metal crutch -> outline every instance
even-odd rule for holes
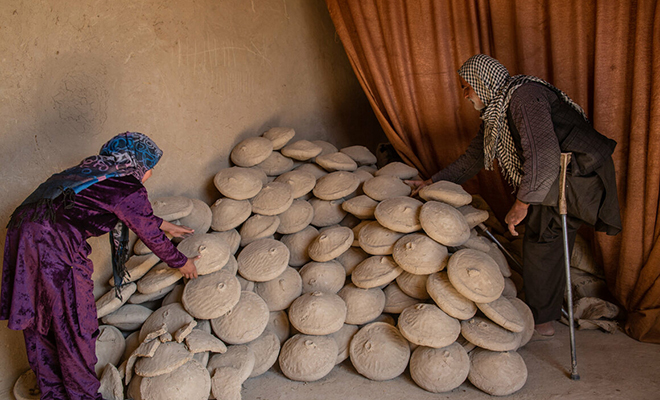
[[[580,377],[577,371],[577,364],[576,353],[574,320],[571,282],[570,275],[570,255],[568,242],[567,225],[566,179],[567,177],[567,170],[571,157],[572,153],[562,153],[560,163],[559,207],[559,212],[561,217],[562,229],[562,235],[564,250],[564,257],[567,291],[568,314],[571,354],[571,370],[570,379],[579,381]]]

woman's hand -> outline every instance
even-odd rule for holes
[[[162,224],[160,225],[160,229],[168,233],[174,237],[185,237],[190,235],[194,233],[194,230],[188,227],[184,226],[176,225],[172,223],[163,220]]]
[[[526,217],[529,204],[524,203],[517,199],[507,214],[505,218],[505,222],[508,226],[509,232],[514,236],[518,236],[518,232],[515,230],[515,226],[521,223]]]
[[[404,180],[404,183],[408,184],[413,190],[410,196],[412,197],[416,195],[421,189],[433,183],[434,182],[430,179],[426,179],[428,180]]]
[[[186,263],[183,267],[179,268],[179,270],[185,278],[189,279],[193,279],[198,277],[196,266],[194,265],[194,261],[200,258],[202,256],[198,256],[194,258],[188,258],[187,262]]]

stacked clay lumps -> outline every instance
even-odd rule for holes
[[[239,142],[229,155],[234,166],[220,170],[212,179],[220,197],[210,206],[199,200],[176,195],[152,200],[154,214],[173,223],[194,227],[194,235],[172,239],[186,256],[193,258],[200,277],[187,281],[178,270],[169,268],[138,239],[127,265],[129,274],[116,296],[114,287],[97,301],[98,316],[103,324],[97,342],[97,373],[102,379],[102,395],[108,399],[131,398],[240,399],[242,382],[268,372],[277,362],[283,375],[292,380],[310,382],[325,378],[339,362],[350,362],[363,377],[376,381],[393,379],[409,368],[413,381],[427,391],[437,393],[451,391],[467,381],[490,395],[510,394],[523,387],[528,372],[517,350],[530,340],[534,323],[530,309],[518,299],[505,256],[473,229],[489,217],[488,212],[470,204],[473,198],[458,185],[440,181],[426,187],[414,198],[405,180],[419,177],[416,169],[396,161],[377,168],[375,155],[362,145],[338,149],[326,141],[295,140],[294,129],[277,127]]]

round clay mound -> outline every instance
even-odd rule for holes
[[[210,228],[212,221],[212,212],[209,205],[202,201],[197,199],[192,199],[194,207],[190,214],[178,220],[180,225],[188,227],[193,229],[195,233],[200,234],[207,233]]]
[[[275,127],[268,130],[262,134],[263,137],[268,139],[272,141],[273,150],[279,150],[287,144],[295,135],[295,130],[291,128],[283,127]]]
[[[182,240],[176,248],[189,258],[201,257],[194,261],[198,274],[203,275],[215,272],[223,268],[227,263],[231,254],[230,249],[228,244],[217,236],[212,234],[201,234],[197,233]]]
[[[501,273],[497,264],[492,258],[485,253],[471,249],[462,249],[453,254],[450,258],[448,263],[447,270],[448,276],[451,283],[457,291],[465,297],[477,303],[488,303],[495,300],[500,297],[504,288],[504,278]]]
[[[394,176],[402,180],[407,179],[411,179],[415,177],[419,174],[417,169],[401,162],[396,161],[389,163],[378,170],[373,174],[376,176]]]
[[[334,367],[338,352],[338,348],[337,344],[333,338],[329,336],[313,336],[298,334],[289,339],[282,347],[280,354],[279,361],[280,368],[283,374],[288,378],[295,381],[309,382],[319,380],[328,374]]]
[[[427,280],[427,291],[436,304],[445,312],[449,315],[460,320],[466,320],[471,318],[476,314],[477,310],[476,304],[459,293],[450,282],[446,272],[442,271],[430,275]]]
[[[522,316],[525,323],[525,327],[521,335],[521,339],[520,343],[519,348],[525,346],[529,342],[532,337],[534,333],[534,329],[535,323],[533,314],[530,308],[521,299],[517,298],[512,298],[509,300]]]
[[[380,203],[365,195],[361,195],[352,198],[342,203],[343,210],[361,219],[373,219],[376,217],[374,215],[376,208]]]
[[[311,259],[318,262],[324,262],[329,261],[337,257],[350,248],[353,241],[353,231],[349,228],[341,226],[337,226],[328,228],[321,233],[309,244],[308,253]]]
[[[315,158],[315,162],[319,165],[325,169],[330,172],[337,171],[355,171],[358,167],[356,162],[352,158],[345,154],[340,152],[337,152],[324,155],[320,155]]]
[[[310,193],[316,184],[316,178],[312,173],[297,169],[285,173],[279,176],[275,179],[275,182],[285,183],[291,186],[293,198],[296,199],[306,195],[306,194]]]
[[[147,304],[150,302],[158,300],[163,298],[167,295],[177,286],[179,281],[177,280],[176,282],[170,285],[151,293],[147,294],[140,293],[139,291],[135,292],[129,299],[128,303],[133,304],[144,304],[151,309],[158,306],[158,304]]]
[[[254,168],[231,167],[222,170],[215,175],[214,180],[214,184],[221,194],[229,198],[236,200],[244,200],[249,199],[257,195],[263,187],[265,174],[262,170]]]
[[[382,201],[389,198],[401,196],[409,196],[412,192],[410,187],[399,178],[395,176],[387,175],[380,175],[382,176],[377,176],[364,182],[363,187],[364,193],[376,201]]]
[[[222,369],[228,367],[236,371],[236,378],[240,385],[250,376],[255,364],[255,356],[253,350],[247,345],[230,345],[225,353],[213,355],[208,362],[207,369],[210,375],[213,376]]]
[[[421,233],[412,233],[402,237],[394,244],[392,254],[393,258],[401,268],[410,273],[420,275],[425,275],[434,273],[440,271],[446,267],[449,258],[447,248],[433,240],[425,234]]]
[[[274,332],[267,328],[266,328],[260,337],[246,344],[253,350],[255,358],[255,364],[249,378],[261,375],[271,368],[276,363],[280,350],[281,346],[279,338]]]
[[[392,255],[395,243],[406,234],[394,231],[383,226],[377,221],[371,221],[361,229],[358,237],[358,241],[361,248],[366,252],[372,255]]]
[[[268,307],[263,299],[255,293],[247,291],[242,291],[240,297],[239,302],[229,311],[220,317],[211,320],[212,329],[216,336],[226,343],[235,344],[244,344],[256,339],[262,334],[268,323],[269,317],[269,312]]]
[[[395,279],[400,289],[409,296],[421,300],[425,300],[430,297],[426,289],[427,281],[429,275],[420,275],[412,274],[408,272],[404,271]]]
[[[278,230],[280,223],[280,218],[277,216],[271,216],[255,214],[248,218],[240,229],[240,246],[244,247],[251,243],[260,239],[271,237]]]
[[[488,239],[484,237],[478,235],[474,229],[472,229],[470,234],[470,238],[462,245],[458,248],[471,248],[477,250],[482,251],[487,253],[490,248],[490,243]]]
[[[517,290],[516,286],[514,282],[511,278],[505,278],[505,287],[502,293],[502,297],[503,296],[510,299],[518,297],[517,296]]]
[[[278,337],[281,345],[289,338],[290,325],[286,311],[278,311],[270,312],[269,321],[266,329],[273,331]]]
[[[386,297],[386,302],[383,311],[389,313],[399,314],[406,308],[413,305],[417,304],[419,300],[411,297],[406,294],[401,290],[396,282],[393,282],[384,289],[384,293]]]
[[[493,258],[499,267],[503,277],[507,278],[511,276],[511,270],[505,256],[495,243],[489,243],[489,247],[486,253]]]
[[[321,167],[316,164],[312,163],[301,163],[303,164],[298,167],[294,168],[294,171],[301,171],[312,174],[315,177],[315,181],[328,174],[328,172]]]
[[[466,205],[458,208],[459,211],[463,214],[471,229],[475,228],[477,226],[481,223],[485,222],[489,217],[489,212],[485,210],[478,209],[470,205]]]
[[[447,204],[435,201],[429,201],[422,206],[419,217],[422,228],[430,237],[445,246],[459,246],[466,242],[470,237],[470,229],[463,215],[455,208]]]
[[[280,241],[290,250],[290,257],[289,264],[293,267],[300,267],[311,260],[307,250],[309,245],[319,234],[318,230],[313,226],[309,226],[301,231],[294,234],[281,236]]]
[[[349,195],[356,191],[359,185],[359,180],[353,173],[346,171],[335,171],[318,179],[315,187],[312,192],[318,198],[324,200],[337,200]]]
[[[181,303],[174,303],[169,305],[161,307],[152,313],[142,326],[139,338],[141,344],[150,333],[160,330],[164,324],[168,333],[172,335],[177,331],[191,323],[195,319],[188,313],[184,309]]]
[[[264,282],[259,282],[255,284],[255,291],[266,303],[270,312],[287,309],[295,299],[299,297],[302,293],[303,282],[299,273],[291,267],[287,267],[282,274],[272,280]]]
[[[212,216],[211,228],[215,231],[227,231],[236,228],[248,219],[252,212],[252,208],[251,203],[247,200],[235,200],[228,198],[222,198],[218,200],[211,206]]]
[[[178,269],[170,268],[167,264],[163,262],[154,267],[143,277],[137,282],[137,288],[139,293],[146,294],[150,294],[155,293],[179,281],[183,276]]]
[[[259,239],[246,246],[237,257],[239,273],[246,279],[256,282],[265,282],[276,278],[285,270],[288,265],[289,257],[289,251],[287,247],[279,241],[272,239]]]
[[[396,232],[411,233],[422,229],[419,219],[419,213],[423,204],[420,201],[410,197],[393,197],[382,201],[377,206],[374,213],[375,219],[383,226]]]
[[[317,157],[325,155],[334,153],[338,151],[337,147],[331,143],[323,140],[313,140],[312,143],[322,148],[322,150]]]
[[[347,147],[341,149],[340,152],[345,154],[354,160],[359,166],[366,165],[376,164],[377,158],[367,147],[359,145],[356,145]]]
[[[239,300],[241,292],[240,284],[236,277],[230,272],[223,269],[214,273],[202,276],[187,282],[184,288],[181,300],[184,307],[189,314],[198,319],[210,319],[217,318],[223,315],[236,305]]]
[[[308,263],[301,268],[299,272],[302,279],[302,292],[307,293],[317,291],[332,293],[337,293],[344,285],[346,278],[344,267],[337,261],[331,260],[326,262],[312,262]]]
[[[178,220],[190,214],[193,209],[193,204],[192,199],[182,196],[173,196],[169,197],[164,197],[156,199],[151,203],[154,215],[168,221]]]
[[[321,153],[322,149],[321,147],[309,141],[305,140],[300,140],[284,146],[281,150],[281,153],[285,156],[289,157],[293,159],[301,161],[305,161],[315,157]]]
[[[191,360],[194,354],[189,351],[185,345],[177,342],[170,341],[170,342],[161,343],[156,350],[152,357],[142,357],[137,360],[135,364],[135,373],[140,376],[145,377],[154,377],[172,372]]]
[[[324,227],[338,224],[344,219],[347,214],[342,208],[343,199],[327,201],[314,198],[309,201],[314,210],[314,215],[311,224],[317,227]]]
[[[460,344],[456,342],[442,348],[434,348],[422,346],[416,348],[413,352],[410,361],[410,371],[411,377],[418,386],[430,392],[437,393],[448,392],[458,387],[464,382],[468,375],[470,368],[470,359],[467,352]]]
[[[255,166],[255,168],[261,169],[268,176],[279,176],[279,175],[292,170],[294,167],[294,163],[292,159],[284,156],[279,152],[274,151],[265,160]]]
[[[335,259],[343,266],[346,276],[352,275],[352,272],[359,263],[365,260],[370,256],[365,251],[358,247],[351,247],[346,251]]]
[[[419,196],[426,201],[438,201],[449,204],[454,207],[460,207],[472,203],[472,196],[459,185],[448,181],[438,181],[422,188],[419,192]]]
[[[139,391],[143,400],[150,400],[154,399],[163,400],[178,400],[182,399],[197,400],[203,400],[208,399],[211,389],[211,380],[208,371],[198,362],[194,360],[190,360],[185,364],[172,372],[155,377],[146,378],[142,378],[139,384]]]
[[[512,332],[501,327],[488,319],[476,316],[469,320],[461,322],[461,333],[465,339],[479,347],[494,351],[509,351],[517,349],[521,342],[522,334]]]
[[[294,300],[289,309],[289,319],[293,327],[302,333],[309,335],[327,335],[338,331],[344,324],[347,310],[345,302],[337,294],[318,292],[314,292],[304,294]]]
[[[269,157],[273,150],[273,142],[269,139],[262,137],[251,137],[242,141],[235,146],[231,152],[230,157],[232,162],[239,167],[252,167],[264,161]]]
[[[483,349],[475,349],[470,356],[471,363],[468,378],[473,385],[483,391],[491,395],[498,396],[506,396],[515,393],[525,385],[528,374],[527,368],[523,359],[518,353],[513,351],[503,352],[494,352]]]
[[[374,221],[370,220],[364,220],[359,223],[359,224],[352,228],[352,230],[354,234],[354,241],[352,245],[354,247],[356,247],[361,248],[359,242],[359,238],[360,232],[365,226]]]
[[[347,311],[345,323],[348,324],[360,325],[368,323],[372,321],[381,315],[385,306],[386,298],[384,292],[378,288],[364,289],[356,287],[354,284],[348,284],[340,290],[338,294],[346,303]]]
[[[410,349],[409,344],[396,327],[384,322],[375,322],[365,326],[356,333],[350,343],[350,361],[360,374],[372,380],[381,381],[392,379],[402,374],[407,367],[410,356]]]
[[[98,392],[105,399],[114,399],[118,398],[123,399],[124,393],[124,386],[118,369],[113,364],[108,364],[104,369],[100,378],[100,386]],[[17,400],[21,400],[23,399],[17,398]]]
[[[338,348],[338,353],[335,365],[339,364],[345,360],[349,357],[349,345],[352,338],[359,329],[357,325],[344,324],[344,326],[338,331],[330,335],[334,339],[337,344]]]
[[[356,171],[352,172],[356,175],[358,179],[360,184],[356,193],[361,195],[363,194],[362,187],[363,183],[370,179],[372,179],[374,176],[363,167],[359,167]]]
[[[300,231],[307,227],[312,222],[314,215],[314,208],[307,200],[298,199],[293,201],[290,207],[284,212],[278,216],[280,219],[280,223],[276,232],[283,234],[292,234]]]
[[[391,256],[372,256],[357,265],[351,276],[351,281],[358,287],[367,289],[386,285],[395,280],[403,271],[394,261]]]
[[[477,303],[477,307],[491,320],[504,328],[513,332],[522,332],[525,328],[525,320],[518,310],[507,298],[501,296],[497,299],[488,303]]]
[[[231,255],[234,255],[240,246],[241,237],[239,233],[235,228],[230,230],[221,232],[209,232],[216,236],[229,245]]]
[[[114,287],[96,301],[97,317],[101,318],[109,314],[118,310],[122,305],[126,303],[131,296],[137,291],[137,284],[132,282],[121,286],[120,291],[121,298],[117,297]]]
[[[135,304],[125,304],[116,311],[102,318],[102,322],[107,325],[111,325],[121,330],[128,331],[133,331],[140,329],[145,320],[150,316],[152,312],[149,308]]]
[[[97,376],[100,376],[103,370],[107,364],[117,365],[124,353],[126,342],[120,330],[113,326],[107,325],[101,325],[99,328],[99,333],[96,339],[96,345],[95,352],[98,360],[95,366],[95,371]]]
[[[449,316],[436,306],[431,304],[418,303],[403,310],[400,315],[398,321],[398,327],[402,335],[410,342],[418,345],[436,348],[441,348],[449,345],[455,342],[461,331],[461,327],[459,321]]]
[[[36,376],[34,372],[30,369],[29,369],[19,377],[15,383],[13,389],[13,393],[16,400],[38,400],[41,398],[41,394]]]
[[[275,215],[280,214],[287,210],[292,204],[293,198],[291,186],[285,183],[279,182],[272,182],[265,185],[259,193],[253,198],[250,201],[252,205],[252,211],[257,214],[266,215]]]

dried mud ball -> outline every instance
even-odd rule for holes
[[[361,262],[368,258],[369,256],[365,251],[358,247],[351,247],[335,259],[344,267],[346,276],[351,275],[355,267]]]
[[[338,224],[343,220],[347,213],[342,208],[343,199],[327,201],[315,198],[313,198],[309,201],[314,210],[314,215],[311,224],[317,227],[324,227]]]
[[[163,307],[162,307],[152,313],[142,326],[140,333],[140,342],[143,342],[146,337],[151,333],[160,330],[165,325],[168,333],[172,335],[177,331],[191,322],[195,320],[189,313],[185,311],[182,305],[178,303],[174,303]]]
[[[263,137],[271,140],[272,144],[274,150],[279,150],[287,144],[295,135],[295,130],[291,128],[283,127],[275,127],[268,130],[262,134]]]
[[[273,150],[273,142],[269,139],[262,137],[251,137],[242,141],[234,147],[230,155],[231,161],[239,167],[249,167],[257,165],[269,157]]]
[[[135,364],[135,373],[143,377],[154,377],[172,372],[192,359],[193,353],[188,350],[185,345],[175,342],[167,342],[159,345],[152,357],[140,357]]]
[[[271,237],[277,230],[280,224],[280,220],[278,216],[271,216],[255,214],[248,218],[240,229],[240,246],[244,247],[257,240]]]
[[[98,377],[99,376],[107,364],[117,365],[119,362],[124,352],[126,343],[122,334],[121,331],[113,326],[105,325],[99,326],[99,334],[96,340],[96,355],[98,360],[95,366],[95,371]]]
[[[337,152],[338,150],[336,146],[329,142],[322,140],[313,140],[312,143],[322,148],[322,150],[317,157],[320,156]]]
[[[465,339],[479,347],[494,351],[508,351],[518,349],[522,336],[522,334],[512,332],[505,329],[491,321],[485,318],[476,316],[469,320],[461,322],[461,333]]]
[[[374,176],[394,176],[400,179],[412,179],[418,175],[418,170],[403,163],[399,162],[391,162],[381,168],[375,172]]]
[[[353,173],[346,171],[336,171],[338,172],[333,172],[318,179],[316,185],[312,191],[315,196],[323,200],[337,200],[349,195],[356,191],[359,185],[359,179]]]
[[[289,338],[290,325],[286,311],[276,311],[270,313],[269,322],[266,329],[272,330],[278,337],[281,345]]]
[[[344,324],[344,326],[338,331],[330,335],[334,339],[337,344],[338,348],[338,353],[335,365],[339,364],[345,360],[349,357],[349,345],[351,340],[355,333],[359,330],[359,326],[348,324]]]
[[[178,219],[180,225],[189,227],[199,234],[206,233],[210,228],[212,221],[212,212],[209,205],[198,199],[192,199],[194,207],[191,213],[185,217]]]
[[[489,243],[489,247],[486,253],[494,259],[498,265],[503,276],[506,278],[510,277],[512,273],[508,263],[504,255],[501,251],[497,246],[497,245],[493,243]]]
[[[327,335],[338,331],[343,325],[345,321],[347,310],[345,302],[337,294],[318,292],[313,292],[304,294],[294,300],[289,309],[289,319],[293,327],[302,333],[310,335]]]
[[[352,364],[361,375],[373,380],[380,381],[392,379],[402,374],[407,367],[410,356],[410,348],[409,344],[396,327],[384,322],[375,322],[365,326],[356,333],[350,343],[350,359]]]
[[[396,232],[383,226],[378,221],[371,221],[361,229],[358,237],[358,241],[361,248],[368,253],[374,255],[389,255],[393,253],[394,245],[399,239],[405,235],[404,233]]]
[[[247,200],[235,200],[228,198],[221,198],[214,203],[211,207],[212,215],[212,219],[211,228],[216,231],[225,231],[233,229],[239,226],[249,218],[252,212],[252,208],[251,203]]]
[[[458,208],[458,209],[465,217],[467,222],[471,229],[488,220],[490,216],[488,211],[479,209],[474,207],[470,205],[466,205]]]
[[[366,195],[360,195],[349,199],[342,203],[342,208],[347,212],[361,219],[375,219],[374,213],[379,203]]]
[[[184,288],[181,301],[188,313],[196,318],[208,320],[222,316],[238,303],[241,293],[241,286],[235,275],[228,271],[222,270],[214,273],[202,276],[187,282]]]
[[[522,316],[525,322],[525,328],[521,334],[521,339],[519,347],[522,347],[528,343],[533,335],[535,322],[532,312],[528,305],[524,303],[521,299],[517,298],[511,298],[510,301]]]
[[[294,168],[294,164],[292,159],[284,156],[280,153],[274,150],[270,155],[270,156],[260,163],[254,166],[260,169],[267,175],[270,176],[277,176],[281,174],[289,171]]]
[[[456,341],[461,331],[460,323],[455,319],[449,316],[436,306],[431,304],[418,303],[403,310],[398,319],[398,326],[401,333],[406,339],[412,343],[422,346],[437,348],[445,347]]]
[[[383,226],[396,232],[411,233],[422,229],[419,219],[419,213],[423,204],[420,201],[410,197],[405,197],[396,197],[383,200],[376,208],[374,214],[377,221]]]
[[[463,215],[455,208],[447,204],[435,201],[429,201],[422,206],[419,217],[422,228],[430,237],[439,243],[446,246],[459,246],[466,242],[470,237],[470,229]]]
[[[466,320],[471,318],[477,313],[477,307],[475,303],[459,293],[450,282],[446,272],[442,271],[430,275],[427,280],[427,291],[436,304],[445,312],[449,315],[460,320]]]
[[[365,289],[359,288],[352,284],[348,284],[340,290],[338,294],[346,303],[347,311],[345,322],[347,324],[362,325],[372,321],[381,315],[385,306],[386,298],[384,292],[380,288]]]
[[[257,282],[255,285],[255,291],[266,303],[270,311],[277,311],[287,309],[295,299],[299,297],[302,293],[303,284],[300,274],[294,268],[287,267],[282,274],[272,280],[264,282]]]
[[[367,289],[388,284],[398,277],[403,271],[394,261],[391,256],[372,256],[357,265],[351,276],[352,282],[358,287]]]
[[[294,199],[304,196],[312,191],[316,184],[316,177],[312,173],[302,170],[296,169],[282,174],[275,179],[275,182],[285,183],[291,186],[292,192]]]
[[[224,267],[228,261],[231,254],[228,244],[215,235],[203,233],[204,234],[195,234],[184,239],[177,247],[187,258],[194,258],[201,255],[199,259],[193,260],[199,275],[203,275],[218,271]]]
[[[421,189],[419,193],[420,197],[428,201],[438,201],[449,204],[454,207],[460,207],[472,203],[472,196],[463,189],[460,185],[447,181],[438,181]]]
[[[252,205],[252,211],[257,214],[266,215],[275,215],[280,214],[288,209],[292,205],[293,198],[291,186],[285,183],[279,182],[271,182],[263,186],[262,190],[253,198],[250,201]]]
[[[523,359],[519,354],[513,351],[503,352],[495,352],[482,349],[475,349],[470,356],[471,365],[468,377],[469,381],[475,386],[481,390],[491,395],[500,396],[505,396],[514,393],[522,388],[526,382],[528,374],[527,368]]]
[[[154,267],[143,277],[137,282],[137,291],[136,295],[142,294],[147,295],[156,293],[168,287],[172,286],[184,277],[178,269],[169,267],[166,263],[162,262]],[[131,297],[131,303],[134,299],[134,296]]]
[[[477,307],[491,320],[504,328],[513,332],[522,332],[525,328],[525,322],[522,316],[518,310],[507,298],[501,296],[497,299],[488,303],[477,303]]]
[[[279,359],[279,364],[283,374],[291,380],[308,382],[319,380],[328,374],[334,367],[338,352],[338,348],[337,344],[333,338],[329,336],[316,336],[297,334],[289,339],[282,347]]]
[[[257,195],[263,187],[263,181],[266,176],[264,172],[258,169],[254,168],[231,167],[222,170],[215,175],[214,180],[214,184],[221,194],[229,198],[236,200],[244,200],[249,199]]]
[[[322,232],[309,244],[308,253],[311,259],[318,262],[322,262],[329,261],[339,256],[351,247],[354,237],[353,232],[350,228],[341,226],[332,227]]]
[[[14,397],[18,400],[39,400],[41,394],[35,373],[30,369],[19,377],[15,383],[13,390]]]
[[[352,158],[357,164],[361,165],[367,165],[376,164],[377,160],[376,156],[367,148],[364,146],[359,145],[356,145],[343,148],[339,151],[345,154]]]
[[[239,273],[246,279],[256,282],[265,282],[276,278],[285,270],[288,265],[289,257],[289,251],[287,247],[279,241],[272,239],[259,239],[246,246],[237,257]]]
[[[363,187],[364,193],[376,201],[381,201],[389,198],[401,196],[409,196],[411,193],[411,188],[398,177],[389,175],[380,175],[382,176],[377,176],[364,182]]]
[[[315,181],[326,175],[328,175],[328,172],[321,167],[316,164],[310,163],[301,163],[303,164],[293,170],[296,171],[301,171],[312,174],[315,178]]]
[[[268,323],[269,317],[269,312],[268,307],[263,299],[258,295],[252,292],[247,291],[243,291],[237,304],[230,310],[222,316],[211,320],[212,329],[217,336],[226,343],[235,344],[244,344],[256,339],[262,334]]]
[[[247,345],[231,345],[224,354],[216,354],[211,357],[206,368],[212,377],[219,369],[226,368],[230,368],[236,371],[235,379],[241,384],[250,376],[255,364],[255,356],[253,350]]]
[[[267,328],[258,338],[252,341],[247,344],[253,351],[255,358],[255,364],[249,377],[255,377],[264,373],[272,367],[277,360],[281,347],[280,341],[278,337],[274,332]]]
[[[322,149],[321,147],[309,141],[305,140],[300,140],[284,146],[281,150],[281,153],[285,156],[301,161],[305,161],[315,157],[321,153]]]
[[[126,331],[132,331],[140,329],[145,320],[151,315],[152,310],[143,306],[135,304],[126,304],[116,311],[102,318],[103,323],[107,325],[112,325],[119,329]]]
[[[458,343],[456,342],[442,348],[433,348],[422,346],[415,349],[411,357],[410,364],[410,373],[412,378],[419,386],[428,391],[435,393],[439,393],[451,391],[459,386],[464,382],[468,375],[470,367],[470,360],[467,351]]]
[[[386,297],[386,301],[385,306],[383,311],[389,313],[399,314],[406,308],[413,305],[419,303],[419,300],[411,297],[406,294],[401,290],[395,281],[387,286],[384,290]]]
[[[170,197],[165,197],[156,199],[151,203],[154,215],[168,221],[178,220],[190,214],[194,208],[192,199],[182,196],[172,196]]]
[[[307,227],[312,221],[314,217],[314,210],[312,205],[307,200],[298,199],[293,201],[290,207],[284,212],[279,215],[280,223],[276,231],[281,234],[292,234],[300,231]]]
[[[344,285],[346,278],[344,267],[337,261],[331,260],[326,262],[312,262],[308,263],[301,268],[299,272],[302,279],[302,293],[318,291],[330,293],[337,293]]]
[[[142,378],[139,382],[139,391],[143,400],[173,400],[178,399],[203,400],[208,398],[211,390],[211,380],[208,371],[198,362],[194,360],[190,360],[185,364],[172,372],[155,377],[147,378]]]
[[[289,265],[296,267],[300,267],[311,260],[307,250],[309,245],[319,234],[318,230],[313,226],[309,226],[301,231],[293,234],[285,235],[280,238],[280,241],[289,249],[290,255]]]
[[[440,271],[446,267],[449,258],[447,248],[433,240],[425,234],[421,233],[411,233],[400,238],[394,245],[392,255],[397,264],[406,271],[413,274],[424,275],[435,273]]]
[[[471,249],[462,249],[452,255],[449,260],[447,270],[448,276],[451,283],[458,292],[467,298],[477,303],[488,303],[497,299],[501,294],[504,288],[504,279],[496,262],[489,256],[485,253]]]
[[[97,314],[97,318],[101,318],[109,314],[118,310],[122,305],[126,303],[131,296],[137,291],[137,284],[132,282],[122,286],[120,289],[121,298],[117,296],[115,289],[113,288],[96,301]]]
[[[323,155],[320,155],[315,158],[315,162],[322,167],[328,171],[355,171],[358,167],[356,162],[352,158],[345,154],[340,152],[336,152]]]
[[[427,281],[429,275],[416,275],[405,271],[396,278],[397,283],[402,291],[408,295],[414,298],[421,300],[425,300],[430,297],[426,289],[426,285]]]

